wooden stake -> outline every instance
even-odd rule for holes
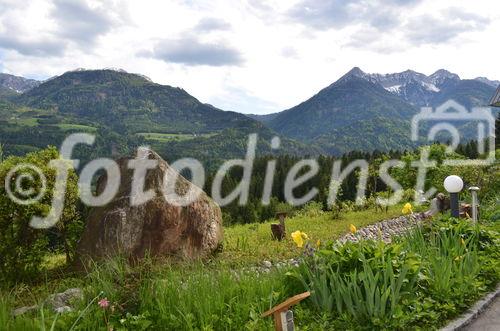
[[[283,331],[283,326],[281,320],[281,313],[289,310],[290,307],[297,304],[301,301],[309,297],[311,292],[307,291],[307,292],[302,293],[294,296],[279,304],[267,311],[262,314],[261,317],[266,317],[270,315],[273,315],[275,327],[275,331]]]

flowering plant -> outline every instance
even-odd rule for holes
[[[357,229],[355,225],[351,224],[350,223],[349,228],[350,232],[353,234],[355,234],[357,231]]]
[[[103,309],[104,313],[104,321],[108,330],[112,330],[112,328],[110,328],[110,326],[108,314],[108,309],[110,306],[110,301],[106,298],[108,297],[105,297],[100,300],[97,303],[99,307]],[[112,309],[113,311],[113,307],[111,307]]]
[[[109,307],[109,302],[107,298],[102,298],[104,299],[99,300],[98,304],[101,308],[105,309]]]
[[[413,208],[411,204],[410,203],[406,203],[403,207],[402,212],[404,215],[413,214]]]
[[[299,248],[302,248],[306,239],[307,241],[309,238],[306,233],[303,232],[299,230],[297,230],[291,234],[292,239]]]

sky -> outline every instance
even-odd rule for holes
[[[391,73],[411,69],[428,75],[442,67],[467,79],[483,76],[496,80],[500,79],[500,66],[498,62],[500,27],[500,1],[494,0],[280,0],[263,1],[259,0],[179,0],[175,1],[129,0],[118,1],[66,0],[0,0],[0,72],[43,80],[78,68],[94,69],[119,68],[148,76],[156,83],[181,87],[201,101],[223,109],[245,113],[266,114],[290,108],[307,99],[356,66],[369,73]]]

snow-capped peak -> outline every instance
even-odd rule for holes
[[[358,67],[353,67],[352,69],[345,74],[339,79],[331,85],[329,86],[332,87],[337,85],[340,83],[352,80],[354,78],[359,78],[367,80],[370,80],[369,75],[364,72]]]
[[[341,79],[346,78],[353,77],[366,78],[370,75],[367,74],[358,67],[353,67],[352,69],[343,76],[342,75]]]
[[[443,69],[439,69],[428,77],[429,79],[434,85],[439,86],[445,82],[447,80],[460,80],[460,77],[456,74],[455,74]]]

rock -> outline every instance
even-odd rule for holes
[[[105,206],[92,208],[87,220],[85,229],[77,249],[78,260],[84,262],[90,259],[96,259],[118,255],[127,256],[131,261],[142,258],[148,254],[153,257],[174,256],[186,259],[193,259],[207,256],[216,250],[221,244],[223,235],[221,211],[219,206],[204,192],[176,172],[157,153],[145,148],[139,148],[138,153],[138,159],[148,160],[155,160],[159,163],[156,168],[148,170],[145,178],[144,191],[153,190],[156,196],[147,202],[137,206],[131,205],[130,201],[133,173],[128,167],[129,159],[123,158],[118,160],[121,176],[120,188],[115,198]],[[166,200],[163,194],[163,178],[172,179],[178,175],[175,190],[180,197],[189,192],[199,194],[198,198],[186,206],[171,203]],[[107,180],[105,175],[98,179],[97,190],[99,194],[103,191]]]
[[[79,300],[83,300],[84,296],[82,290],[78,288],[71,288],[61,293],[57,293],[52,295],[46,300],[46,304],[49,305],[56,311],[59,309],[65,310],[64,306],[65,307],[70,308],[69,305],[75,301]]]
[[[270,261],[266,261],[266,260],[262,262],[262,266],[265,268],[270,269],[272,267],[272,263]]]
[[[38,306],[36,305],[32,305],[34,306],[27,306],[18,308],[13,310],[11,314],[13,317],[19,316],[32,311],[38,310]]]
[[[82,289],[77,288],[71,288],[61,293],[51,294],[45,301],[44,306],[49,306],[57,313],[61,313],[69,312],[73,310],[70,305],[76,301],[81,300],[84,298]],[[43,305],[34,305],[32,306],[21,307],[12,311],[12,316],[17,316],[22,315],[26,313],[40,309]]]
[[[64,306],[56,308],[53,310],[57,313],[63,314],[64,313],[73,311],[73,309],[71,307],[67,306]]]

